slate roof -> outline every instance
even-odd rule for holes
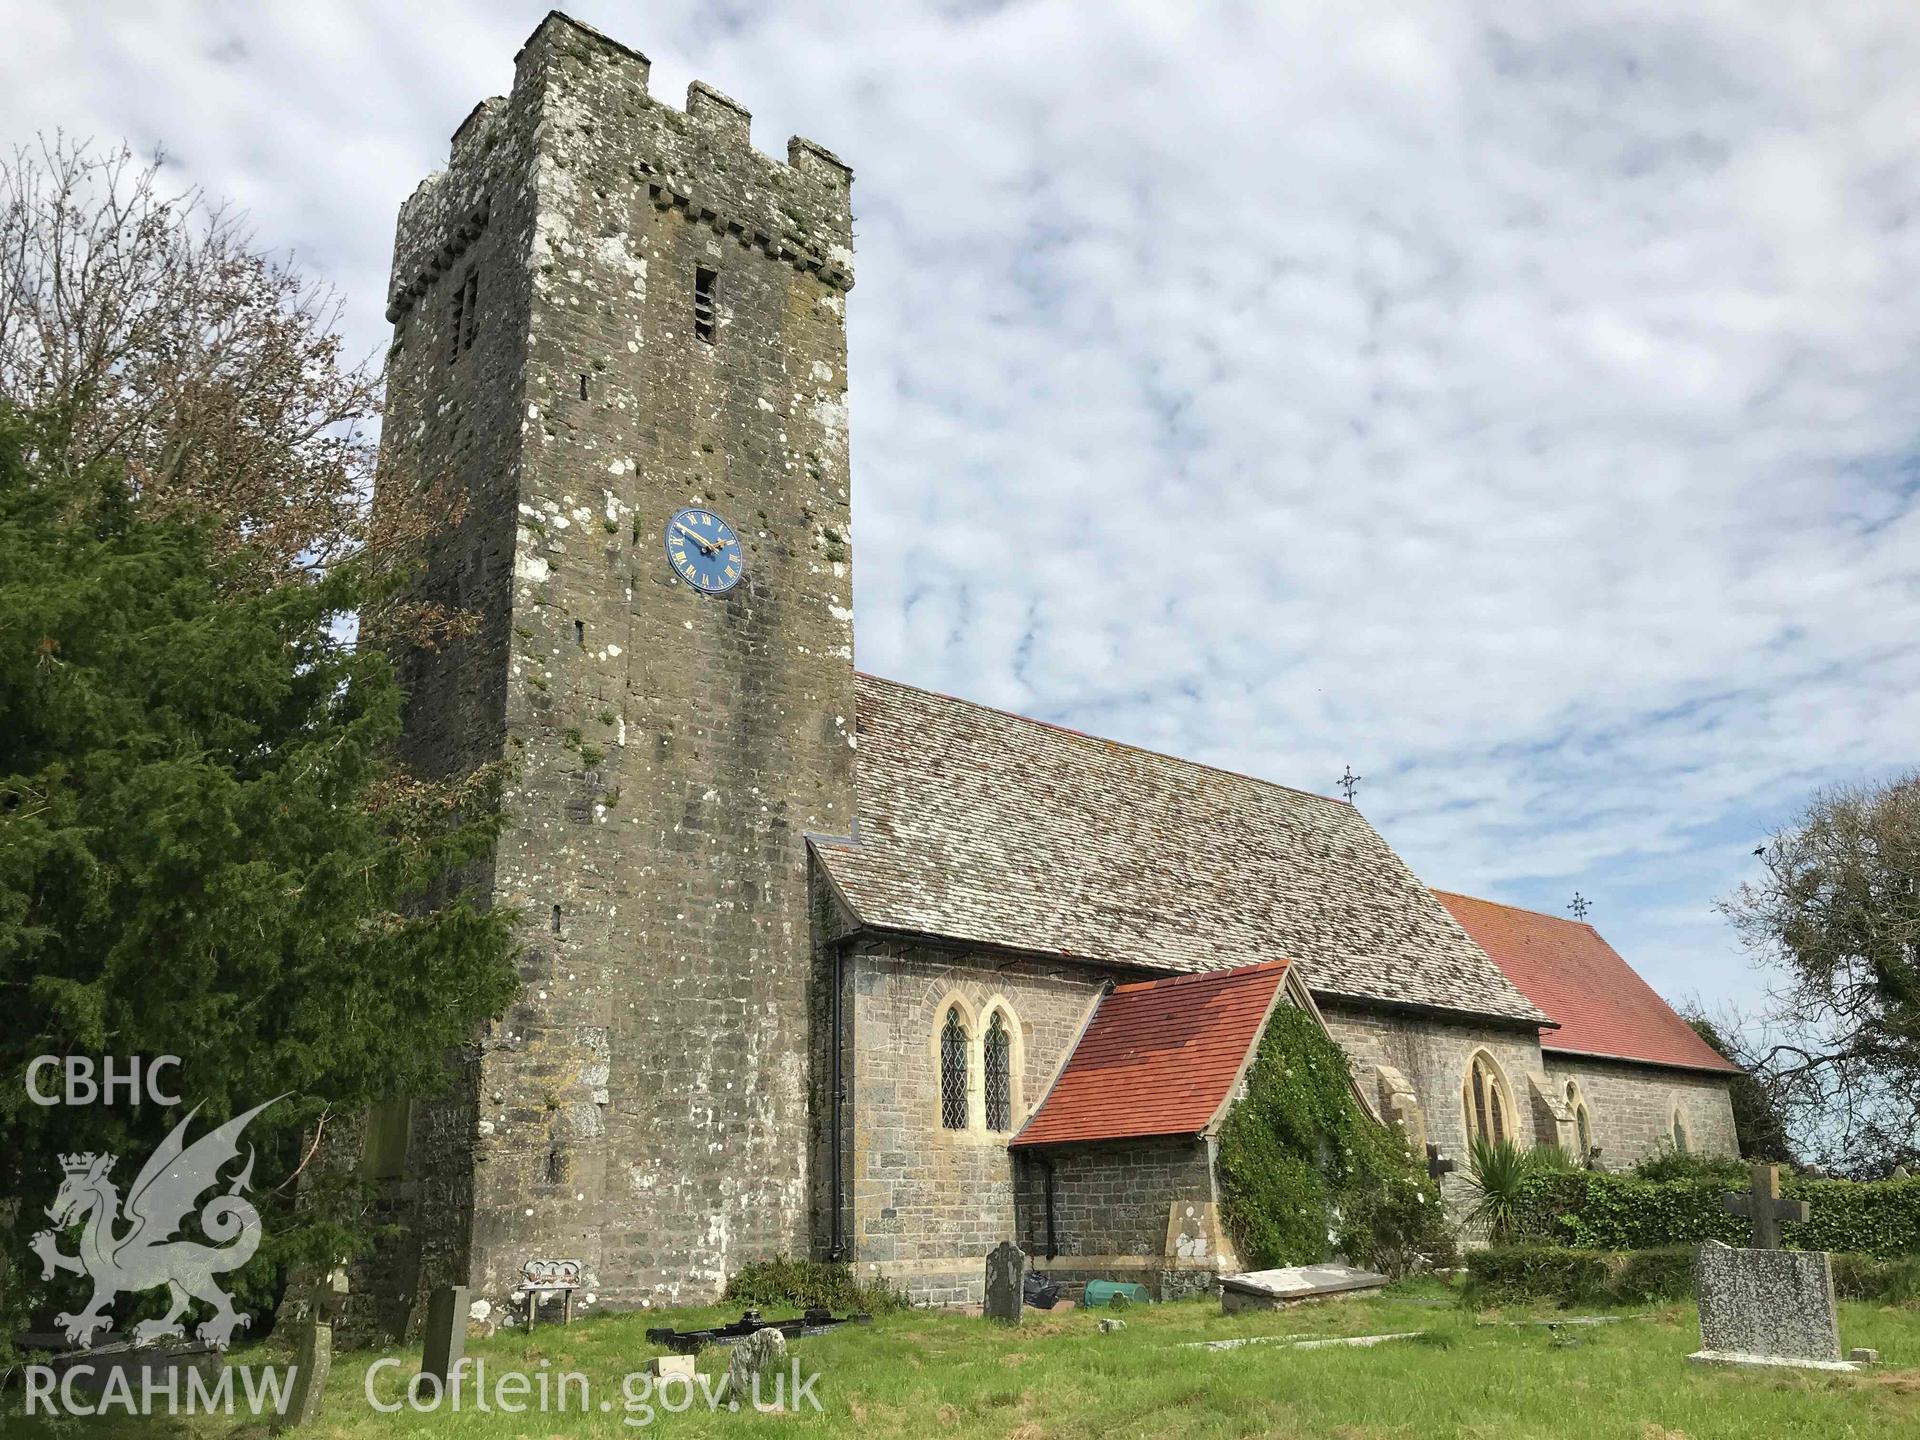
[[[1281,958],[1295,962],[1315,994],[1430,1006],[1525,1022],[1552,1023],[1506,978],[1353,806],[865,675],[858,679],[858,845],[815,842],[821,864],[858,919],[869,926],[1166,971],[1197,972]]]
[[[1589,924],[1447,892],[1436,892],[1441,902],[1529,998],[1559,1023],[1559,1030],[1541,1035],[1542,1050],[1733,1073],[1740,1070],[1705,1043]]]
[[[1228,1098],[1286,975],[1286,961],[1123,984],[1104,996],[1056,1082],[1010,1145],[1015,1147],[1203,1133]]]

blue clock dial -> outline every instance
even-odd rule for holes
[[[736,530],[720,516],[708,510],[691,508],[678,511],[667,523],[664,540],[669,565],[682,580],[704,593],[717,594],[733,589],[744,573],[744,554]]]

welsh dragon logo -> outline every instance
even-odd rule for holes
[[[32,1244],[50,1281],[61,1270],[89,1276],[94,1287],[90,1304],[78,1314],[62,1313],[55,1318],[71,1342],[89,1348],[94,1332],[110,1325],[107,1310],[117,1295],[167,1287],[171,1303],[165,1318],[141,1322],[133,1332],[137,1344],[184,1336],[183,1314],[195,1298],[213,1307],[215,1313],[196,1328],[196,1338],[224,1350],[250,1317],[239,1315],[213,1276],[241,1268],[257,1252],[262,1226],[255,1207],[242,1194],[250,1186],[254,1157],[250,1148],[243,1171],[199,1210],[200,1227],[213,1245],[176,1237],[202,1194],[220,1183],[219,1171],[240,1154],[239,1137],[247,1124],[275,1100],[233,1118],[187,1146],[185,1134],[199,1107],[188,1113],[147,1162],[127,1192],[123,1215],[120,1192],[109,1177],[118,1156],[88,1153],[60,1156],[65,1178],[47,1214],[54,1227],[37,1233]],[[77,1256],[59,1252],[56,1233],[76,1223],[83,1223]]]

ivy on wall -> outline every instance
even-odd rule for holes
[[[1347,1058],[1308,1013],[1285,1002],[1275,1009],[1247,1075],[1246,1093],[1232,1107],[1218,1137],[1217,1162],[1224,1220],[1244,1264],[1253,1269],[1319,1262],[1334,1254],[1399,1275],[1417,1254],[1442,1255],[1451,1248],[1438,1189],[1409,1152],[1402,1135],[1373,1119],[1355,1098]]]

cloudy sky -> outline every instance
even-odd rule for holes
[[[758,144],[776,155],[795,131],[829,145],[856,167],[858,286],[850,299],[859,658],[862,668],[1330,794],[1350,764],[1364,810],[1428,882],[1562,913],[1577,888],[1604,932],[1672,999],[1752,996],[1756,983],[1711,902],[1750,872],[1752,846],[1820,784],[1884,775],[1915,762],[1920,715],[1920,505],[1920,10],[1890,3],[1346,4],[576,3],[574,13],[652,56],[655,93],[676,103],[698,76],[752,108]],[[182,177],[248,207],[261,235],[348,290],[354,343],[377,348],[393,214],[475,100],[507,88],[513,52],[548,7],[541,3],[1,4],[0,138],[52,128],[168,149]]]

